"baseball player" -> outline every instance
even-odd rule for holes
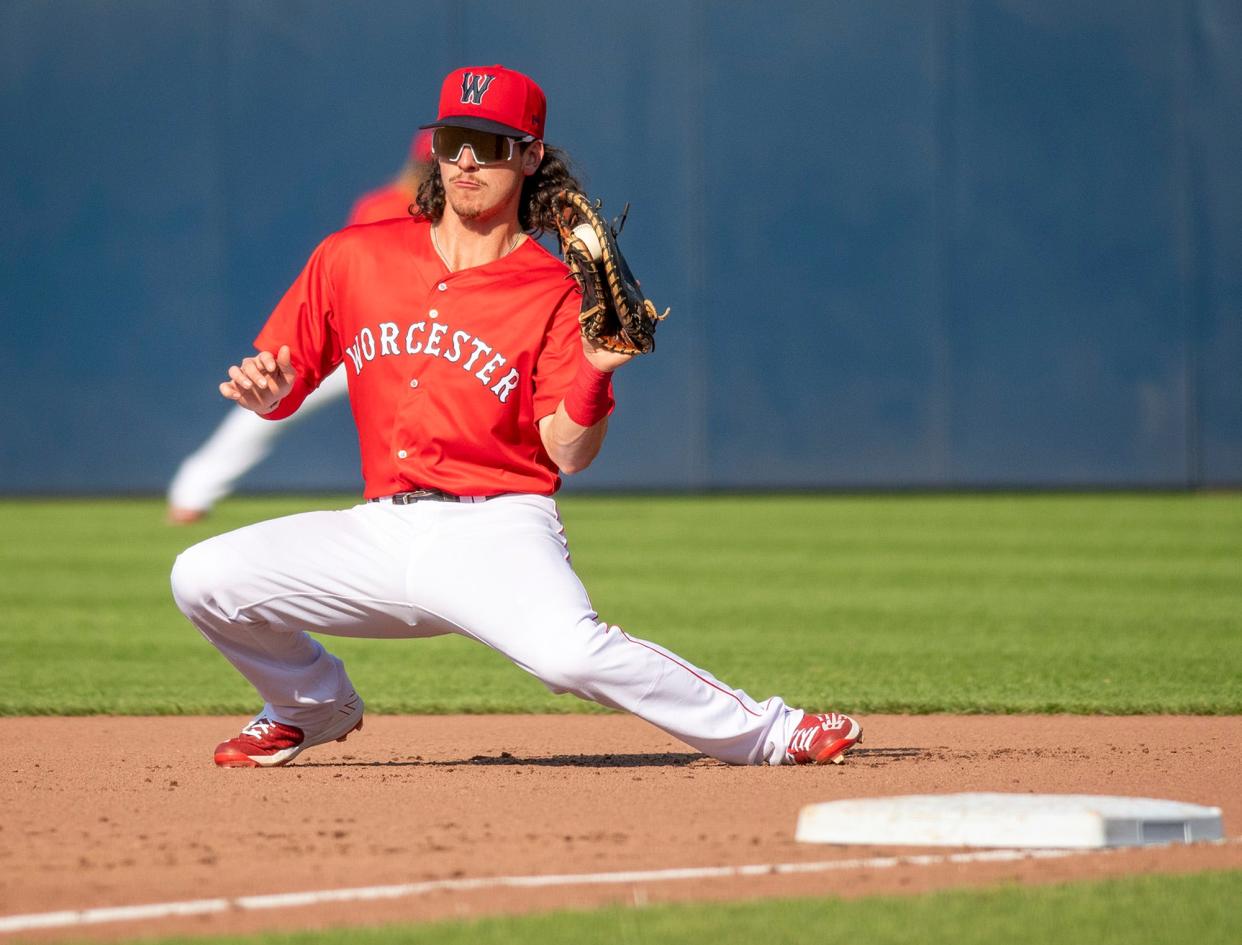
[[[420,215],[341,231],[322,241],[255,341],[258,353],[229,368],[222,395],[271,421],[291,415],[324,378],[343,362],[361,449],[366,500],[348,510],[308,512],[250,526],[206,540],[179,555],[172,573],[173,594],[182,612],[254,686],[265,705],[240,733],[217,746],[214,759],[219,766],[282,766],[310,747],[345,738],[362,726],[364,706],[341,661],[307,633],[391,639],[458,633],[496,649],[551,689],[634,713],[707,755],[735,765],[833,762],[862,738],[860,724],[845,714],[808,714],[775,696],[759,702],[663,648],[600,619],[574,570],[554,498],[561,476],[587,468],[600,450],[614,404],[611,378],[630,358],[596,346],[579,332],[580,291],[562,262],[527,235],[549,227],[550,196],[576,184],[561,152],[544,144],[546,97],[529,77],[501,66],[458,68],[443,81],[433,141],[436,164],[417,196]]]
[[[215,503],[232,492],[238,480],[267,457],[282,433],[348,394],[345,371],[338,370],[327,376],[317,390],[309,395],[295,416],[279,422],[270,422],[241,407],[233,408],[208,439],[182,461],[168,487],[166,519],[173,524],[190,524],[206,516]],[[346,225],[358,225],[408,216],[419,185],[431,167],[431,133],[429,129],[419,131],[411,141],[408,159],[394,180],[359,197],[352,207]]]

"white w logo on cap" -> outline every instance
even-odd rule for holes
[[[487,91],[495,76],[467,72],[463,74],[461,104],[481,105],[483,96]]]

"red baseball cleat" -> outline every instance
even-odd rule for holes
[[[309,736],[301,728],[272,720],[264,716],[257,717],[246,726],[239,735],[216,746],[214,758],[216,765],[222,767],[272,767],[285,765],[307,748],[333,741],[343,742],[353,732],[362,728],[363,702],[355,693],[339,706],[337,721],[327,729]]]
[[[806,714],[795,730],[786,750],[785,762],[791,764],[809,764],[842,763],[846,752],[856,744],[862,741],[862,729],[858,722],[846,715],[834,712],[825,714]]]

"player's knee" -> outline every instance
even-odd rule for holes
[[[539,677],[549,689],[555,692],[571,692],[580,694],[591,691],[601,672],[600,646],[602,633],[592,625],[582,624],[558,640],[555,648],[541,654],[536,670]]]
[[[208,540],[183,551],[176,559],[170,577],[173,597],[180,610],[191,619],[215,607],[219,590],[228,584],[228,572],[231,566],[227,555],[222,554],[216,543]]]

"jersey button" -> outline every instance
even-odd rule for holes
[[[442,282],[437,285],[438,290],[442,292],[447,290],[447,283]]]
[[[419,386],[419,382],[416,378],[410,380],[409,386],[412,388],[416,388]]]
[[[438,310],[433,308],[429,312],[429,317],[433,319],[438,318],[439,313]]]
[[[403,459],[407,458],[408,454],[406,450],[403,449],[396,452],[396,454],[399,459]]]

